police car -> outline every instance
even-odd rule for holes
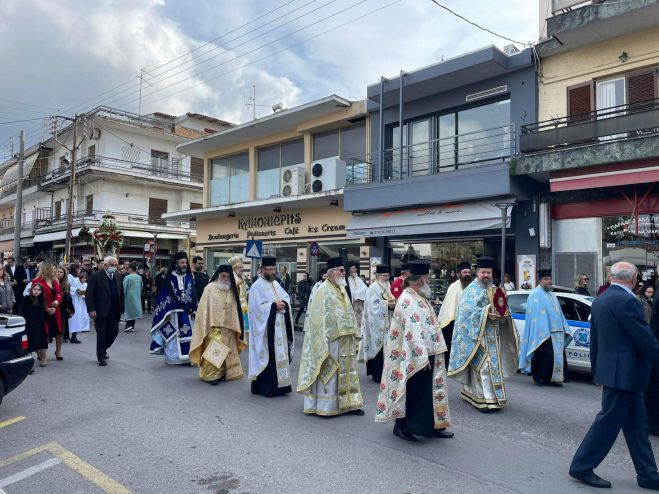
[[[25,329],[25,321],[22,317],[0,314],[0,404],[2,403],[3,397],[21,384],[27,377],[34,365],[34,358],[27,352],[28,346],[27,337]]]
[[[594,297],[585,296],[567,291],[563,291],[557,286],[554,291],[570,329],[572,340],[566,349],[568,369],[579,372],[591,373],[590,356],[590,311]],[[530,291],[508,291],[508,302],[512,316],[521,340],[525,331],[526,307],[527,299]]]

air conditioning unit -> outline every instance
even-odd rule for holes
[[[305,172],[304,167],[296,166],[282,169],[281,173],[280,188],[280,195],[283,197],[297,196],[304,193],[305,183]]]
[[[97,140],[100,138],[101,134],[101,129],[99,128],[93,128],[90,133],[90,134],[89,138],[93,140]]]
[[[321,192],[340,189],[344,187],[346,182],[346,162],[335,158],[327,158],[329,159],[318,160],[314,161],[311,168],[311,192]]]

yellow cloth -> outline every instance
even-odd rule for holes
[[[202,357],[199,372],[200,379],[204,381],[213,381],[218,380],[225,376],[227,381],[240,379],[244,375],[239,356],[240,351],[238,347],[239,340],[234,332],[227,329],[213,327],[209,334],[204,340],[204,349],[208,346],[213,339],[229,347],[230,351],[222,364],[218,368]]]
[[[214,380],[219,378],[207,379],[203,376],[214,375],[222,370],[218,369],[214,372],[209,367],[216,368],[201,358],[211,338],[217,338],[231,349],[231,353],[227,357],[223,365],[224,371],[220,374],[220,378],[228,367],[227,379],[236,379],[241,377],[243,373],[241,366],[239,371],[235,369],[235,361],[240,366],[238,356],[247,345],[241,337],[241,330],[236,300],[231,290],[220,290],[218,283],[214,282],[208,285],[204,291],[198,306],[192,337],[189,355],[193,365],[202,367],[200,371],[200,379],[205,380]]]
[[[463,289],[461,281],[458,279],[450,285],[448,289],[439,312],[438,319],[440,329],[443,329],[456,319],[457,309],[463,294]]]

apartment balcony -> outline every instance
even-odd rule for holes
[[[548,40],[537,45],[536,49],[540,57],[545,57],[609,39],[612,39],[651,28],[656,26],[656,20],[659,16],[659,0],[608,1],[598,0],[549,0],[551,9],[551,16],[547,18],[547,33]]]
[[[103,156],[81,158],[76,164],[76,173],[80,174],[111,175],[121,181],[146,181],[151,182],[155,180],[163,184],[170,184],[179,187],[191,187],[199,190],[203,188],[203,175],[190,172],[189,168],[184,167],[181,160],[171,159],[151,158],[148,163],[131,161]],[[43,190],[52,191],[67,187],[70,179],[71,165],[66,165],[54,169],[39,177],[39,185]]]
[[[5,241],[13,239],[15,236],[15,227],[14,218],[8,218],[4,219],[0,219],[0,241]],[[21,224],[21,238],[30,236],[32,235],[33,227],[32,221],[23,221]]]
[[[378,152],[347,159],[345,198],[345,211],[361,211],[473,199],[485,196],[501,196],[512,194],[509,173],[509,160],[516,152],[516,130],[513,124],[499,127],[384,150],[381,156]],[[476,184],[487,184],[482,189]]]
[[[611,164],[629,161],[642,161],[659,156],[659,100],[649,100],[644,102],[607,108],[584,114],[569,116],[531,124],[522,127],[520,141],[521,156],[511,160],[511,173],[516,174],[527,174],[542,173],[581,167]]]

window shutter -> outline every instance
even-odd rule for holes
[[[157,224],[165,224],[166,222],[161,218],[162,214],[167,213],[167,200],[154,198],[149,198],[149,222]]]
[[[190,210],[201,209],[202,209],[203,205],[201,203],[197,203],[191,202],[190,205]]]
[[[204,160],[199,158],[191,157],[191,164],[190,173],[191,179],[203,180],[204,172]]]
[[[653,71],[647,73],[637,74],[628,77],[627,85],[628,89],[628,103],[631,105],[635,105],[642,102],[655,99],[656,97],[656,83]]]
[[[85,199],[86,199],[86,205],[85,209],[86,215],[92,215],[93,213],[93,195],[87,195]]]
[[[589,83],[570,87],[567,89],[568,93],[568,109],[569,123],[583,122],[584,121],[590,120],[591,116],[587,115],[594,110],[593,106],[593,91],[592,82]]]

